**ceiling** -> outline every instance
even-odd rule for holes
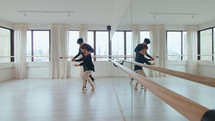
[[[0,20],[7,21],[11,23],[27,23],[46,24],[55,23],[78,24],[96,24],[105,25],[112,24],[114,15],[119,11],[113,7],[120,7],[126,4],[116,4],[118,0],[0,0]],[[126,8],[127,8],[123,13],[122,17],[119,17],[120,21],[120,24],[141,24],[145,25],[154,24],[179,25],[198,24],[209,22],[215,20],[215,13],[214,15],[215,7],[215,0],[131,0],[133,4],[129,4]]]

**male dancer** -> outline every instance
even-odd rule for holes
[[[86,84],[86,80],[88,81],[92,88],[91,91],[94,91],[95,89],[94,84],[93,86],[92,81],[89,76],[90,76],[93,70],[93,72],[95,71],[93,61],[92,63],[91,50],[93,48],[89,48],[89,46],[84,45],[83,44],[80,48],[82,52],[83,57],[75,61],[81,61],[83,62],[79,64],[75,64],[75,66],[83,66],[84,70],[83,77],[82,75],[83,83],[82,90],[83,94],[85,92]]]
[[[77,41],[78,44],[80,45],[78,54],[72,59],[72,61],[76,61],[74,60],[81,55],[83,56],[83,52],[81,50],[81,46],[85,45],[88,49],[89,47],[89,52],[92,53],[94,52],[94,50],[90,45],[83,42],[83,38],[79,38]],[[93,83],[95,84],[94,78],[93,78],[91,74],[90,77]],[[86,82],[85,83],[88,81],[86,79]],[[85,85],[86,85],[87,84],[85,84]],[[86,88],[86,87],[85,86],[85,88]]]
[[[146,47],[149,43],[150,45],[150,40],[147,38],[145,38],[143,43],[137,45],[134,51],[136,52],[136,57],[139,52],[141,48],[141,46],[146,45]],[[150,58],[152,60],[154,60],[154,58],[149,55],[150,54],[146,53],[146,56]]]
[[[152,64],[148,61],[152,60],[150,59],[145,58],[144,54],[145,56],[147,53],[147,49],[149,48],[145,45],[143,45],[139,48],[140,50],[137,55],[135,59],[135,61],[139,63],[143,63],[144,64],[145,63],[149,65],[150,65]],[[142,66],[135,65],[134,69],[136,73],[137,73],[146,77],[146,75],[142,68]],[[137,90],[138,82],[137,82],[135,86],[136,91]],[[146,88],[143,89],[146,91]],[[142,84],[141,86],[143,87]]]
[[[145,38],[143,43],[137,45],[134,51],[136,52],[136,55],[135,60],[136,62],[136,58],[139,53],[140,49],[141,51],[142,46],[145,46],[143,45],[148,46],[146,45],[150,44],[150,39],[146,38]],[[151,59],[149,60],[154,60],[153,56],[152,58],[146,51],[146,54],[145,55],[149,58]],[[132,81],[135,79],[131,78],[131,84],[132,82]],[[142,88],[144,87],[142,86],[141,86]]]

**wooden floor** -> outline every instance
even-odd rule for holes
[[[37,79],[15,80],[0,82],[0,121],[186,121],[188,120],[149,91],[145,92],[139,88],[136,92],[134,89],[135,80],[131,86],[129,78],[116,77],[114,78],[96,78],[95,93],[90,91],[90,87],[88,84],[88,89],[86,93],[81,93],[81,79],[77,78],[53,80],[51,79]],[[149,78],[152,80],[206,107],[211,109],[215,109],[215,88],[210,87],[173,77],[166,77],[164,78]]]

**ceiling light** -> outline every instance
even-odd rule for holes
[[[71,17],[70,13],[67,13],[67,17]]]
[[[24,11],[23,16],[25,16],[26,18],[27,15]]]
[[[153,15],[170,15],[174,16],[172,15],[176,16],[174,15],[183,16],[195,16],[200,14],[194,13],[150,13]]]
[[[24,10],[20,10],[22,11],[18,11],[16,12],[20,12],[24,13],[22,12],[27,13],[59,13],[60,14],[61,13],[66,14],[64,13],[69,13],[70,14],[75,12],[71,11],[38,11]]]

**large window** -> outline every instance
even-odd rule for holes
[[[70,31],[69,34],[69,56],[75,56],[79,51],[79,44],[77,44],[77,40],[79,37],[79,31]]]
[[[167,31],[167,48],[168,60],[186,60],[187,58],[186,53],[185,49],[186,50],[185,46],[186,38],[187,34],[186,36],[186,32],[180,31]]]
[[[40,30],[42,31],[36,30],[30,30],[32,31],[27,31],[27,62],[47,62],[49,61],[50,49],[50,31],[48,30]]]
[[[11,37],[12,35],[12,30],[7,29],[3,28],[0,27],[0,63],[6,62],[10,62],[13,61],[13,60],[14,59],[9,56],[14,56],[13,53],[13,38]]]
[[[215,29],[210,28],[212,29],[203,30],[198,32],[199,34],[199,45],[200,43],[198,52],[199,56],[198,59],[203,60],[214,60],[213,56],[214,52],[213,47],[214,49],[213,42],[214,44],[213,39],[213,30]]]

